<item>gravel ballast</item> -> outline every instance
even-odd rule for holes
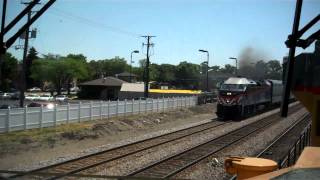
[[[134,170],[141,168],[151,163],[172,155],[183,151],[190,148],[203,143],[209,140],[239,128],[251,123],[259,120],[272,114],[279,112],[279,108],[274,110],[270,111],[239,122],[234,122],[226,124],[217,128],[212,131],[207,131],[198,134],[194,136],[187,137],[173,142],[167,143],[152,149],[138,153],[132,156],[126,157],[108,164],[99,166],[90,171],[90,173],[97,171],[96,175],[113,175],[117,176],[126,175]]]
[[[209,157],[197,164],[178,174],[175,178],[198,179],[229,179],[231,176],[225,173],[224,166],[224,161],[227,157],[234,156],[242,156],[246,157],[249,156],[254,157],[272,142],[272,140],[282,133],[286,129],[304,115],[307,111],[303,108],[286,118],[284,118],[276,124],[273,125],[267,128],[265,131],[261,132],[255,136],[242,141],[227,148],[222,152],[215,155]]]

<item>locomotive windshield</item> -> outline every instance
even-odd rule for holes
[[[235,91],[244,91],[246,87],[246,85],[242,84],[222,84],[220,88],[220,90],[224,90]]]

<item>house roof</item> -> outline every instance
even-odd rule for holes
[[[132,73],[124,72],[114,75],[117,77],[126,77],[133,76],[131,77],[136,77],[138,76]]]
[[[81,84],[78,85],[82,86],[120,86],[124,83],[125,83],[127,82],[120,79],[113,77],[109,76],[107,77],[102,78],[89,81],[81,83]]]

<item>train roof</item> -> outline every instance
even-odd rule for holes
[[[224,83],[225,84],[252,84],[256,85],[257,84],[256,82],[252,80],[247,78],[237,77],[231,77],[227,79]]]

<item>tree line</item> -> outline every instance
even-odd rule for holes
[[[117,57],[109,59],[95,60],[88,60],[83,54],[69,54],[65,56],[54,55],[50,54],[39,57],[36,49],[32,47],[29,51],[26,61],[26,88],[39,87],[45,90],[55,90],[59,95],[64,87],[70,93],[71,84],[75,81],[78,83],[103,77],[110,76],[124,72],[129,72],[132,68],[132,73],[137,75],[137,81],[143,81],[144,77],[144,70],[145,60],[139,60],[139,67],[131,67],[124,58]],[[162,64],[150,63],[150,80],[159,84],[164,83],[179,89],[203,89],[207,70],[207,65],[205,62],[198,64],[191,63],[186,61],[182,61],[178,65],[166,64]],[[238,74],[255,79],[269,78],[272,79],[281,79],[281,74],[282,68],[278,60],[273,60],[266,62],[261,60],[253,65],[238,68]],[[19,73],[22,67],[21,62],[16,59],[12,54],[6,52],[2,68],[1,91],[8,91],[12,88],[19,88],[20,83],[19,78]],[[236,72],[236,67],[226,63],[223,67],[217,66],[208,67],[210,84],[212,89],[217,80],[215,77],[218,75],[233,76]]]

